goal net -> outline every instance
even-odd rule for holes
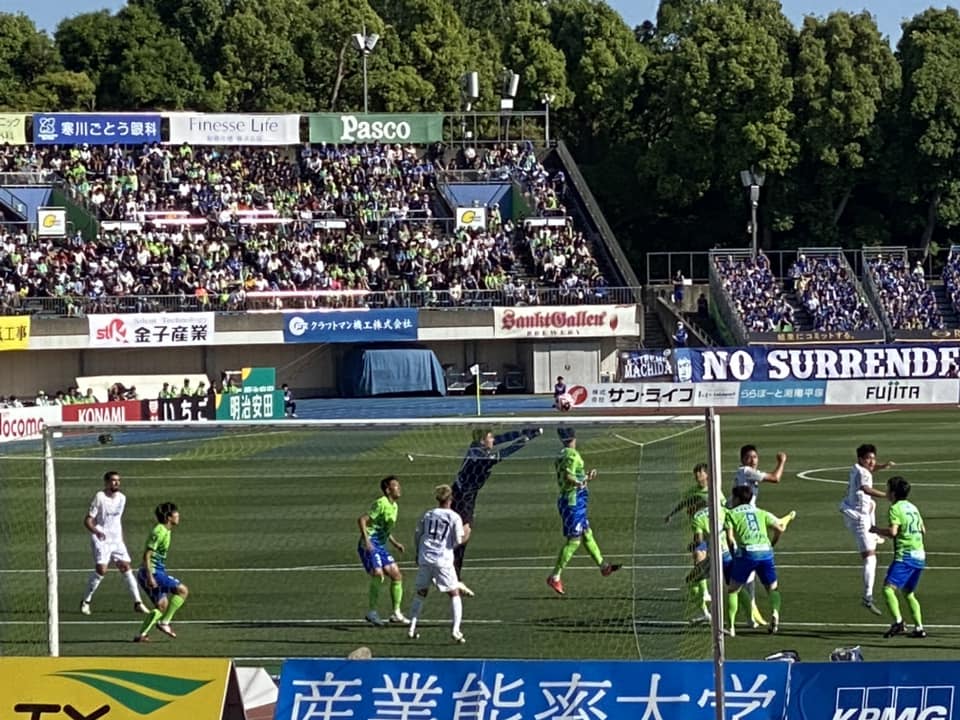
[[[0,549],[0,649],[14,654],[113,655],[137,652],[132,640],[142,621],[118,572],[111,567],[84,616],[79,609],[93,565],[90,537],[82,522],[107,470],[119,472],[126,505],[122,526],[134,569],[139,565],[157,504],[175,502],[182,522],[173,531],[167,569],[189,587],[189,597],[174,619],[178,640],[166,643],[164,652],[264,660],[303,656],[341,656],[364,644],[378,656],[529,658],[710,658],[710,630],[694,626],[685,578],[690,568],[690,525],[682,510],[667,524],[663,520],[693,483],[693,466],[707,460],[707,430],[702,417],[626,418],[559,416],[436,420],[303,421],[187,425],[136,423],[120,426],[66,426],[49,429],[42,453],[36,446],[5,451],[0,489]],[[421,615],[421,639],[412,643],[400,627],[375,628],[365,622],[371,587],[357,556],[358,519],[380,495],[380,479],[393,473],[402,481],[398,521],[393,534],[407,549],[394,553],[404,574],[402,612],[409,613],[416,572],[413,532],[419,515],[435,505],[433,487],[453,483],[476,432],[494,432],[502,456],[477,497],[472,536],[465,553],[463,579],[477,595],[464,601],[465,646],[449,643],[450,599],[434,589]],[[589,486],[589,521],[604,561],[623,568],[605,577],[583,545],[562,571],[563,597],[547,584],[565,542],[558,510],[555,464],[567,428],[573,428],[586,468],[599,471]],[[392,612],[390,583],[379,592],[378,609],[384,619]]]

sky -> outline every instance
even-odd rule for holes
[[[805,14],[824,16],[833,10],[840,9],[856,12],[866,9],[876,16],[881,32],[889,37],[893,45],[900,39],[900,23],[930,6],[945,7],[945,2],[926,0],[781,0],[785,13],[794,23],[799,24]],[[23,12],[30,16],[40,28],[52,33],[59,21],[66,17],[105,8],[114,11],[126,4],[123,0],[0,0],[0,12]],[[648,19],[655,19],[658,0],[608,0],[609,4],[621,13],[628,25],[635,26]]]

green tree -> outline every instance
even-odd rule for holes
[[[42,74],[22,95],[18,103],[17,109],[27,111],[90,111],[94,108],[96,99],[96,86],[86,74],[63,70]]]
[[[22,13],[16,14],[0,13],[0,104],[9,107],[15,107],[25,91],[46,73],[61,69],[58,53],[51,39],[43,31],[38,31],[32,20]]]
[[[898,50],[903,76],[903,88],[900,106],[899,157],[905,192],[912,201],[925,207],[925,211],[919,245],[928,252],[937,226],[952,228],[960,224],[960,92],[960,13],[955,9],[938,10],[930,8],[906,22]]]
[[[884,144],[879,119],[885,108],[891,108],[900,89],[900,69],[888,43],[881,35],[872,16],[865,12],[853,15],[845,12],[834,12],[825,20],[807,16],[799,36],[795,75],[794,108],[797,120],[796,136],[801,145],[801,162],[796,175],[797,193],[794,200],[807,215],[804,223],[812,235],[835,241],[839,239],[836,228],[857,186],[870,180],[877,171],[877,161]]]
[[[101,74],[115,56],[115,48],[125,43],[120,33],[119,20],[107,10],[101,11],[81,14],[61,21],[55,32],[55,41],[64,66],[66,70],[86,74],[95,85],[99,84]]]
[[[562,52],[551,43],[551,17],[548,7],[538,0],[513,0],[507,9],[507,17],[504,25],[503,50],[504,65],[519,74],[521,80],[518,93],[518,107],[535,108],[541,106],[544,96],[552,96],[551,108],[561,109],[570,105],[573,95],[567,84],[566,60]]]

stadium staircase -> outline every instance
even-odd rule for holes
[[[651,302],[646,302],[643,307],[644,311],[643,320],[643,336],[641,341],[644,348],[659,349],[669,348],[673,345],[666,333],[665,333],[654,304]]]
[[[793,307],[794,311],[795,328],[798,330],[812,330],[814,325],[812,317],[806,309],[799,296],[794,290],[790,292],[784,292],[784,297],[789,304]]]
[[[949,329],[955,329],[960,328],[960,320],[947,293],[945,285],[941,282],[932,283],[928,281],[928,285],[932,290],[935,296],[939,310],[944,322],[945,327]]]

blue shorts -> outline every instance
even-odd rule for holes
[[[729,552],[722,553],[722,571],[724,584],[730,583],[730,573],[733,563],[733,559]],[[696,569],[702,574],[701,578],[708,578],[710,574],[709,571],[709,557],[697,564]]]
[[[773,557],[755,558],[746,553],[733,558],[729,573],[731,581],[739,585],[745,584],[750,575],[755,572],[757,577],[764,586],[769,586],[778,580]]]
[[[885,584],[892,586],[901,590],[905,593],[910,593],[915,590],[919,582],[924,566],[918,566],[914,564],[909,564],[900,560],[895,560],[889,567],[886,575]]]
[[[587,509],[586,504],[578,503],[572,506],[567,502],[566,498],[561,497],[558,501],[557,506],[560,514],[562,525],[562,530],[564,537],[573,538],[582,536],[590,527],[587,515]]]
[[[362,542],[358,544],[357,551],[365,571],[369,574],[375,570],[384,568],[390,565],[396,564],[395,558],[383,547],[374,542],[372,551],[368,552]]]
[[[152,588],[147,585],[147,573],[145,568],[140,567],[137,574],[138,584],[155,606],[158,605],[160,600],[166,595],[175,593],[177,589],[181,584],[180,580],[175,577],[168,575],[165,570],[156,570],[152,573],[158,586]]]

